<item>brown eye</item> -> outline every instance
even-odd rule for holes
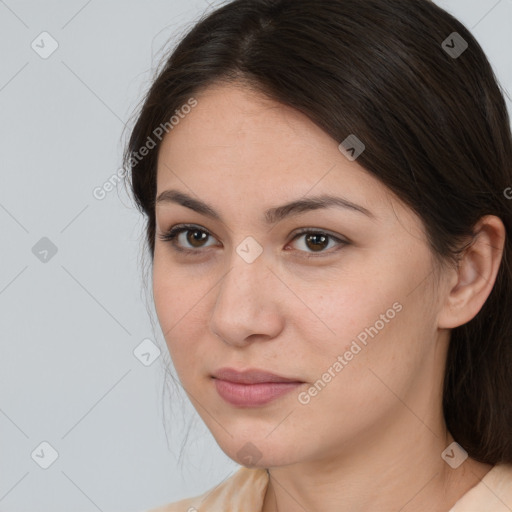
[[[187,234],[186,238],[187,242],[191,244],[194,247],[202,247],[203,242],[209,237],[209,236],[210,235],[203,231],[196,229],[192,230],[187,230]]]
[[[305,239],[306,241],[306,245],[310,248],[315,252],[323,250],[328,244],[328,237],[320,234],[308,234]]]
[[[216,244],[204,245],[211,238],[215,238],[206,230],[193,225],[179,225],[171,228],[168,232],[158,235],[161,240],[165,242],[170,242],[175,250],[183,253],[187,253],[191,255],[200,255],[205,253],[201,249],[209,247]],[[326,255],[327,256],[346,245],[350,245],[350,242],[328,233],[319,230],[315,230],[311,229],[305,229],[296,234],[292,242],[300,238],[304,239],[304,248],[297,250],[306,258]],[[333,246],[339,246],[332,251],[325,250],[332,247],[329,242],[333,242]]]
[[[179,226],[175,226],[165,233],[159,235],[159,239],[165,242],[170,242],[177,251],[183,252],[187,252],[190,254],[201,254],[200,248],[210,247],[203,242],[208,241],[208,239],[213,236],[207,231],[194,226],[181,225]]]
[[[349,242],[338,237],[321,231],[317,231],[310,229],[305,229],[296,234],[292,241],[302,238],[304,239],[303,248],[298,251],[304,253],[304,257],[311,257],[328,255],[338,250],[330,251],[326,250],[329,246],[330,242],[334,242],[334,246],[339,245],[338,249],[349,244]]]

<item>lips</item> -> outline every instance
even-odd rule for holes
[[[273,383],[288,383],[292,382],[297,383],[304,383],[298,379],[284,377],[261,370],[253,369],[255,370],[238,371],[231,368],[222,368],[214,373],[213,377],[217,379],[240,384]]]
[[[224,400],[232,405],[239,407],[255,407],[264,405],[286,394],[305,383],[303,381],[288,378],[260,370],[255,370],[239,371],[229,368],[224,368],[217,371],[212,375],[215,386],[218,393]]]

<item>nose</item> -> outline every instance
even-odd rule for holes
[[[233,346],[242,347],[256,340],[267,340],[275,338],[282,331],[284,322],[282,311],[284,300],[285,287],[267,265],[262,255],[250,264],[235,254],[231,268],[224,276],[219,283],[217,296],[210,321],[210,329],[226,343]]]

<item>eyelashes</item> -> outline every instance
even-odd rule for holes
[[[171,243],[172,249],[180,253],[195,256],[204,255],[205,249],[215,245],[201,246],[195,248],[187,247],[182,247],[178,244],[181,233],[202,234],[199,238],[192,239],[200,243],[209,241],[209,238],[214,238],[212,234],[207,230],[196,225],[183,224],[174,226],[164,233],[157,236],[163,242]],[[302,228],[294,233],[292,238],[289,243],[293,242],[303,236],[307,242],[313,241],[314,245],[321,244],[327,241],[334,241],[337,245],[334,250],[326,250],[322,248],[318,251],[298,250],[299,253],[304,253],[299,257],[310,258],[315,258],[331,255],[351,242],[320,229],[308,228]],[[189,238],[185,236],[186,242],[190,244]],[[304,247],[308,248],[306,243]]]

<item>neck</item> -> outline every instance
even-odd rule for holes
[[[325,512],[362,512],[399,510],[403,512],[447,512],[461,496],[478,483],[493,466],[467,458],[458,468],[453,469],[441,457],[441,453],[454,441],[443,422],[436,428],[431,430],[408,410],[404,408],[407,421],[401,423],[403,431],[399,432],[390,425],[379,425],[379,439],[374,432],[361,436],[357,442],[352,442],[349,451],[346,447],[334,454],[331,446],[329,456],[296,464],[269,469],[269,480],[261,512],[300,512],[318,510]]]

